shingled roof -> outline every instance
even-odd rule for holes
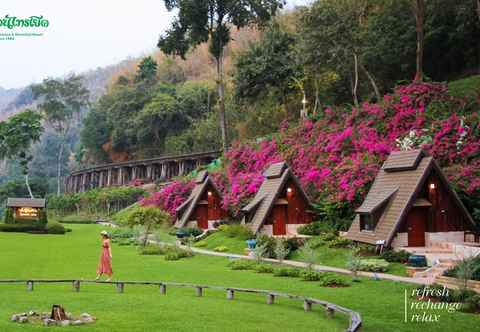
[[[188,199],[181,205],[176,209],[177,221],[176,219],[175,227],[179,228],[184,227],[188,222],[191,216],[194,211],[196,206],[206,189],[207,189],[210,184],[221,198],[221,194],[218,189],[210,178],[207,171],[200,171],[195,180],[195,186],[192,191]]]
[[[40,208],[44,208],[46,205],[46,200],[44,199],[28,198],[8,198],[7,201],[7,207],[25,207]]]
[[[263,174],[265,179],[252,201],[247,205],[241,209],[244,214],[253,214],[253,216],[248,224],[254,234],[258,232],[266,220],[279,196],[282,189],[289,179],[292,179],[298,188],[301,195],[305,198],[309,205],[311,205],[310,199],[303,189],[300,183],[296,177],[285,162],[280,162],[271,165]]]
[[[389,246],[402,222],[412,206],[423,205],[428,205],[428,200],[416,199],[418,194],[430,173],[434,170],[453,198],[468,221],[475,227],[475,223],[444,175],[441,169],[434,159],[421,150],[392,152],[380,170],[363,204],[356,210],[357,214],[346,236],[352,240],[373,244],[382,239],[388,247]],[[384,211],[373,231],[360,231],[359,215],[363,213],[369,213],[386,203]]]

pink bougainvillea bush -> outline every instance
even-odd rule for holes
[[[466,194],[480,193],[480,131],[478,114],[479,104],[469,105],[468,112],[465,100],[449,96],[446,84],[422,83],[398,87],[392,94],[386,95],[380,103],[364,103],[358,108],[328,108],[315,120],[306,120],[294,126],[287,123],[282,124],[280,132],[273,137],[260,142],[236,143],[224,156],[222,170],[211,175],[224,195],[223,205],[234,214],[256,193],[263,180],[262,174],[269,165],[285,159],[316,202],[321,203],[330,202],[341,203],[351,211],[360,204],[381,165],[391,151],[403,149],[423,148],[437,159],[455,185]],[[148,199],[157,202],[171,213],[186,197],[190,184],[174,183]]]
[[[172,217],[175,216],[175,212],[176,208],[182,204],[188,197],[194,185],[193,181],[188,181],[176,180],[171,183],[159,191],[152,194],[151,195],[140,200],[140,205],[145,206],[155,206],[160,208],[168,212]]]

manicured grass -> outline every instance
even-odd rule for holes
[[[467,78],[453,81],[448,84],[449,89],[449,93],[454,96],[474,96],[480,93],[480,75],[474,75],[476,76],[471,76]]]
[[[242,239],[227,237],[223,232],[219,231],[208,236],[208,237],[202,241],[208,244],[200,248],[203,249],[214,250],[216,247],[223,246],[227,247],[229,253],[241,254],[245,254],[245,248],[247,248],[246,240],[240,240]]]
[[[70,285],[52,285],[38,284],[32,293],[27,292],[24,285],[0,285],[0,293],[4,301],[0,301],[0,331],[51,331],[51,328],[17,325],[9,321],[10,314],[35,309],[45,311],[53,304],[61,304],[74,313],[89,312],[99,319],[95,325],[78,328],[84,331],[266,331],[343,331],[348,321],[341,315],[337,314],[334,319],[327,319],[322,309],[317,306],[312,313],[304,313],[300,302],[280,299],[273,305],[266,305],[264,296],[237,294],[234,301],[227,301],[223,292],[206,290],[204,297],[196,298],[193,290],[169,288],[166,296],[161,296],[156,288],[126,285],[125,294],[117,294],[112,285],[82,285],[80,293],[73,293]],[[321,288],[317,282],[303,282],[297,279],[279,277],[247,271],[230,271],[227,258],[198,255],[192,258],[172,262],[166,261],[160,256],[139,256],[135,248],[113,245],[113,265],[116,279],[133,280],[161,280],[216,285],[269,289],[314,297],[333,302],[360,312],[364,321],[363,331],[453,331],[470,331],[480,324],[480,317],[476,315],[443,312],[439,323],[404,323],[404,292],[412,290],[412,286],[396,282],[365,280],[345,288]],[[102,228],[96,225],[72,225],[73,232],[63,236],[0,233],[0,279],[17,278],[93,278],[100,250],[99,232]]]

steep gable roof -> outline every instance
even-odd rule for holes
[[[380,170],[366,198],[364,204],[356,211],[359,213],[366,212],[373,206],[388,202],[384,211],[373,231],[360,231],[360,219],[358,213],[350,228],[347,233],[346,237],[352,240],[374,244],[379,240],[383,240],[387,246],[391,243],[398,229],[411,207],[415,204],[427,204],[427,202],[421,202],[416,200],[418,194],[431,171],[434,170],[449,191],[467,220],[471,222],[474,227],[476,227],[475,223],[444,175],[441,169],[432,157],[428,156],[421,150],[413,150],[415,151],[398,152],[392,153]],[[389,192],[393,193],[388,196]]]
[[[210,186],[215,190],[217,194],[221,197],[221,193],[210,178],[207,171],[201,171],[197,176],[195,182],[195,186],[192,191],[188,199],[181,205],[176,209],[177,218],[176,222],[174,226],[178,228],[185,227],[195,209],[195,208],[206,189]]]
[[[6,206],[9,207],[25,207],[44,208],[46,205],[46,200],[44,199],[30,198],[9,198],[8,197]]]
[[[281,162],[272,165],[263,173],[265,179],[252,201],[242,209],[242,212],[252,215],[249,226],[255,235],[258,232],[266,220],[272,209],[282,189],[289,179],[293,180],[295,184],[299,189],[300,194],[305,198],[309,205],[311,205],[310,199],[303,189],[300,183],[285,162]]]

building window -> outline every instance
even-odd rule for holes
[[[373,231],[376,225],[376,223],[372,215],[370,214],[361,214],[360,217],[360,230],[363,231]]]

